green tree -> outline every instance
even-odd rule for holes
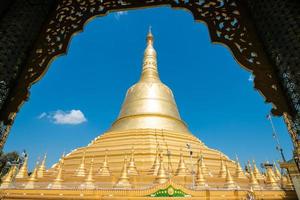
[[[0,177],[4,176],[7,172],[9,169],[12,163],[13,164],[17,164],[15,163],[19,162],[19,157],[20,157],[18,153],[18,152],[15,151],[11,152],[5,153],[2,151],[0,151]]]

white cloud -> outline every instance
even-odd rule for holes
[[[128,11],[119,11],[115,13],[114,12],[114,17],[118,20],[119,20],[121,16],[129,14],[128,13]]]
[[[83,113],[79,110],[72,110],[68,112],[60,111],[56,111],[54,115],[53,114],[54,123],[59,124],[80,124],[87,121]]]
[[[38,117],[38,119],[42,119],[46,117],[47,117],[47,113],[45,112],[41,113]]]
[[[47,118],[48,119],[52,122],[56,124],[64,124],[75,125],[83,123],[87,121],[82,111],[72,109],[74,110],[66,111],[58,110],[52,113],[46,113],[44,112],[39,115],[38,118],[39,119]]]

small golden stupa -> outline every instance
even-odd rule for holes
[[[230,159],[220,151],[208,147],[190,132],[185,122],[181,118],[172,91],[160,80],[157,67],[157,55],[153,46],[154,38],[150,30],[147,36],[147,46],[144,53],[143,66],[140,80],[128,89],[126,96],[119,115],[108,131],[96,138],[89,145],[74,150],[62,158],[49,169],[45,169],[45,158],[40,166],[36,166],[31,176],[27,177],[27,158],[19,172],[14,168],[4,177],[0,192],[2,199],[151,199],[157,197],[183,197],[187,199],[247,199],[249,195],[259,199],[295,199],[295,192],[291,190],[283,190],[280,182],[281,178],[276,174],[272,173],[272,169],[268,169],[266,175],[261,174],[254,162],[254,171],[245,173],[238,162]]]

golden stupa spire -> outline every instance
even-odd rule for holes
[[[201,156],[198,161],[197,166],[197,172],[196,176],[195,187],[196,189],[200,189],[204,187],[207,187],[208,185],[206,183],[203,172],[202,167],[202,163],[201,165],[202,161],[201,160],[202,156]]]
[[[131,188],[131,183],[130,185],[129,178],[127,172],[127,158],[125,155],[124,162],[124,163],[121,175],[118,180],[118,181],[115,186],[117,188]]]
[[[294,186],[288,174],[286,172],[286,174],[281,176],[281,178],[282,184],[284,189],[289,190],[293,190],[294,188]]]
[[[147,35],[147,45],[144,53],[143,66],[141,78],[141,81],[151,81],[151,82],[155,81],[159,81],[159,77],[157,67],[157,61],[156,52],[153,46],[154,40],[154,38],[151,31],[151,28],[149,28],[149,31]]]
[[[92,158],[90,165],[89,171],[87,176],[85,180],[84,187],[85,185],[85,189],[93,189],[95,188],[93,176],[93,167],[94,159]]]
[[[185,176],[188,174],[186,173],[187,171],[183,156],[182,149],[179,151],[181,151],[180,154],[180,161],[179,161],[177,169],[175,173],[175,176]]]
[[[164,84],[160,81],[157,66],[157,55],[154,46],[154,37],[150,29],[147,38],[147,43],[144,55],[142,71],[140,80],[138,82],[128,89],[127,93],[117,120],[113,124],[110,130],[113,131],[120,131],[136,129],[155,129],[177,131],[175,132],[185,133],[189,132],[185,123],[181,120],[173,94],[171,90]]]
[[[155,183],[162,184],[168,181],[169,179],[169,177],[164,167],[163,159],[163,155],[164,154],[160,153],[160,163],[157,175],[155,181]]]
[[[60,161],[60,164],[58,166],[58,172],[55,179],[54,180],[53,184],[52,184],[49,186],[53,189],[60,189],[62,188],[62,184],[63,180],[62,176],[64,161],[64,156],[63,156]]]
[[[168,159],[167,170],[170,178],[172,175],[173,171],[171,157],[171,152],[168,148],[167,151],[167,157]]]
[[[259,183],[258,182],[255,176],[256,175],[254,175],[252,170],[250,170],[249,173],[249,177],[250,187],[255,190],[258,189],[260,189]]]
[[[222,156],[220,154],[221,164],[219,173],[219,177],[221,178],[225,178],[226,176],[226,172],[227,174],[226,169],[226,167],[223,160]]]
[[[16,179],[19,179],[28,178],[28,155],[27,155],[24,160],[24,162],[20,169],[19,170],[16,176]]]
[[[276,179],[279,180],[281,179],[281,174],[278,168],[277,167],[276,163],[275,162],[274,160],[273,164],[274,170],[274,174]]]
[[[102,166],[99,171],[98,174],[98,176],[109,176],[111,175],[108,164],[107,154],[107,150],[106,149],[104,160]]]
[[[246,178],[246,177],[242,168],[239,162],[239,160],[237,156],[236,157],[236,175],[235,173],[236,177],[237,178],[241,178],[242,179]]]
[[[41,164],[40,165],[38,169],[37,176],[39,178],[40,178],[44,177],[46,170],[46,159],[47,155],[45,153],[44,158],[45,159],[43,159]]]
[[[200,151],[200,156],[199,160],[202,171],[202,174],[205,176],[203,177],[208,176],[212,177],[213,176],[208,170],[205,164],[203,155],[202,155]]]
[[[37,173],[39,165],[38,161],[36,164],[36,166],[33,171],[28,180],[27,184],[25,185],[25,189],[33,189],[35,186],[36,181],[37,183]]]
[[[157,175],[160,164],[159,151],[160,151],[159,149],[159,145],[157,145],[156,152],[156,156],[153,164],[150,170],[150,174],[154,175],[155,176]]]
[[[7,173],[2,179],[2,183],[1,184],[0,189],[5,189],[10,187],[12,183],[14,175],[15,175],[16,170],[16,166],[12,166]]]
[[[82,177],[84,177],[86,175],[85,164],[85,154],[86,154],[85,150],[84,150],[80,165],[79,166],[76,171],[75,176]]]
[[[236,188],[237,186],[232,177],[228,167],[226,166],[225,165],[226,171],[226,181],[224,185],[225,188],[230,189]]]
[[[266,188],[274,190],[280,189],[280,188],[277,183],[275,179],[274,180],[274,175],[273,171],[272,166],[268,166],[264,167],[266,168],[266,179],[265,177]]]
[[[255,176],[257,180],[262,180],[265,178],[263,176],[257,167],[256,164],[255,160],[253,160],[253,170],[254,176]]]
[[[56,164],[55,163],[53,167],[55,170],[56,172],[59,168],[59,167],[65,156],[65,152],[64,151],[59,159],[59,160]]]
[[[135,165],[134,156],[134,149],[132,146],[131,154],[130,163],[129,161],[128,170],[128,174],[131,175],[137,175],[139,174]]]
[[[245,176],[249,179],[250,179],[250,172],[253,172],[251,164],[249,160],[248,160],[246,164]]]

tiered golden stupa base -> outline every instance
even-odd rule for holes
[[[226,163],[228,168],[234,173],[236,167],[234,161],[228,159],[228,157],[219,151],[207,147],[196,137],[189,133],[180,133],[166,130],[146,129],[136,129],[138,130],[119,131],[107,132],[95,139],[86,147],[76,149],[69,154],[64,159],[64,174],[70,174],[72,177],[81,164],[83,156],[85,157],[85,163],[90,163],[91,159],[94,158],[94,170],[100,169],[104,160],[105,154],[107,154],[109,167],[113,175],[118,177],[120,175],[123,165],[125,156],[130,157],[133,147],[134,153],[135,164],[139,173],[144,174],[149,174],[149,171],[153,164],[158,150],[164,155],[163,159],[166,168],[170,167],[175,174],[180,158],[181,150],[185,161],[187,169],[191,169],[189,150],[187,149],[186,145],[189,144],[193,153],[192,157],[193,165],[195,165],[199,155],[203,155],[206,166],[212,174],[216,175],[219,173],[221,157]],[[89,165],[86,165],[86,170],[88,169]],[[51,168],[49,172],[54,171]]]
[[[63,189],[59,190],[39,189],[32,190],[16,189],[10,190],[12,189],[0,190],[0,196],[2,200],[22,200],[26,199],[35,200],[39,200],[49,199],[54,200],[65,199],[88,200],[93,200],[97,199],[102,200],[108,199],[115,200],[135,199],[142,200],[157,199],[157,197],[172,199],[176,199],[179,197],[189,200],[202,199],[225,200],[247,199],[251,196],[256,199],[277,200],[292,200],[297,199],[296,195],[294,191],[271,190],[267,191],[262,190],[258,191],[244,190],[245,189],[237,190],[214,189],[194,190],[188,189],[171,181],[169,181],[164,184],[158,185],[145,189],[97,189],[93,190],[77,189]]]
[[[86,147],[77,149],[65,156],[56,164],[45,172],[43,177],[16,178],[11,182],[10,187],[1,189],[2,199],[148,199],[152,196],[167,195],[171,197],[180,195],[188,199],[198,199],[202,197],[213,199],[243,199],[250,195],[265,199],[296,199],[295,191],[286,191],[279,188],[280,181],[272,182],[278,186],[273,188],[265,184],[263,180],[257,180],[258,187],[252,188],[250,176],[244,174],[239,165],[220,152],[206,147],[199,139],[188,133],[178,133],[170,131],[149,129],[113,132],[108,132],[97,138]],[[129,164],[137,170],[138,175],[129,174]],[[189,144],[194,153],[190,158],[190,152],[185,145]],[[84,173],[78,176],[78,169],[84,169]],[[226,177],[221,176],[220,172],[225,169]],[[175,174],[180,168],[182,173]],[[106,173],[100,174],[104,168]],[[28,189],[28,184],[34,185]],[[194,176],[190,172],[194,169]],[[155,170],[155,163],[158,163]]]

